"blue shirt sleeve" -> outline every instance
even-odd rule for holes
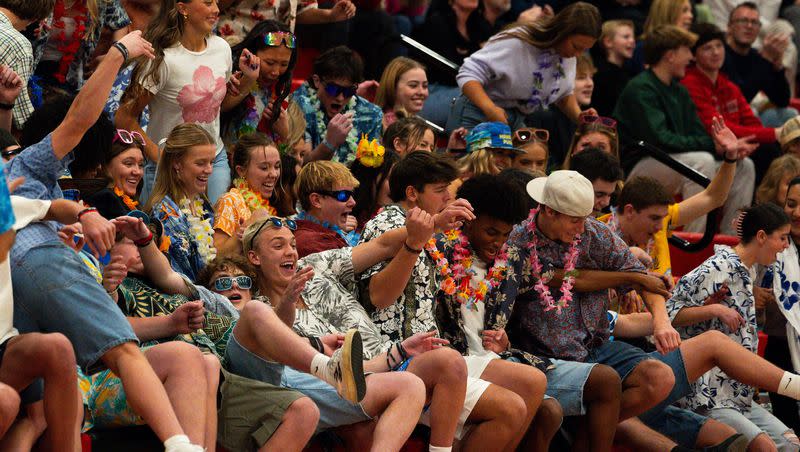
[[[4,233],[12,227],[15,221],[13,210],[11,205],[9,189],[8,189],[4,166],[1,160],[0,163],[0,233]]]

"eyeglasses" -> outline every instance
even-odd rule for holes
[[[731,22],[734,24],[749,25],[758,28],[760,28],[762,24],[761,24],[760,20],[756,19],[738,18],[737,19],[733,19]]]
[[[123,129],[117,129],[114,137],[112,143],[119,141],[125,144],[133,144],[134,142],[144,147],[145,143],[144,138],[140,132],[134,131],[130,131]]]
[[[544,129],[532,128],[520,128],[514,132],[513,140],[522,143],[526,143],[534,139],[541,142],[547,142],[549,139],[549,131]]]
[[[599,123],[604,126],[614,129],[616,129],[617,121],[612,118],[601,116],[589,115],[581,116],[581,124],[588,124]]]
[[[289,32],[281,32],[269,32],[264,35],[264,42],[267,46],[274,47],[278,47],[284,44],[287,48],[292,49],[296,48],[296,39],[295,35]]]
[[[327,191],[323,191],[321,190],[316,192],[333,198],[340,202],[346,202],[352,197],[354,197],[354,191],[349,190]]]
[[[255,240],[265,225],[270,224],[276,228],[286,227],[292,231],[294,231],[297,229],[297,225],[295,221],[288,219],[284,219],[277,217],[271,217],[262,222],[262,223],[258,228],[251,238],[249,244],[250,249],[253,249],[253,244]]]
[[[249,276],[243,275],[232,277],[221,277],[217,279],[213,283],[214,289],[219,292],[231,290],[235,281],[237,288],[244,290],[252,289],[252,280]]]
[[[340,94],[343,94],[345,98],[349,98],[356,94],[357,89],[356,85],[346,87],[330,82],[326,82],[324,85],[324,89],[327,94],[331,97],[336,97]]]
[[[15,156],[19,154],[23,151],[23,147],[18,147],[14,149],[1,151],[0,154],[3,158],[10,159]]]

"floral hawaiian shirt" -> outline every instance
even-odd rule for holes
[[[383,309],[376,309],[371,303],[369,293],[369,283],[372,277],[386,267],[389,261],[380,262],[359,275],[361,303],[371,315],[374,322],[380,329],[385,341],[394,341],[406,339],[416,333],[432,331],[437,329],[434,313],[434,302],[439,283],[436,273],[435,263],[426,251],[419,255],[404,293],[392,305]],[[362,244],[376,238],[387,231],[405,226],[406,212],[398,205],[392,205],[387,207],[367,223],[361,237]]]
[[[702,264],[681,278],[666,305],[669,316],[672,320],[683,308],[703,306],[706,299],[711,295],[719,291],[723,284],[728,286],[730,295],[723,299],[720,303],[737,311],[746,320],[737,331],[731,331],[717,318],[688,326],[675,328],[683,339],[688,339],[710,330],[718,330],[724,332],[733,340],[752,352],[757,352],[758,338],[753,290],[754,270],[745,267],[737,254],[730,247],[723,245],[715,245],[715,254]],[[690,410],[722,408],[731,408],[744,412],[749,411],[755,391],[753,387],[741,383],[729,377],[716,366],[692,383],[692,394],[682,399],[682,404]]]
[[[588,292],[574,292],[572,301],[559,313],[555,308],[546,312],[537,292],[533,289],[537,280],[531,274],[529,242],[531,233],[527,228],[530,219],[515,227],[508,241],[508,268],[506,278],[487,303],[487,318],[493,319],[496,328],[506,328],[512,344],[519,349],[542,356],[574,361],[585,361],[591,349],[604,343],[609,337],[608,320],[606,314],[608,303],[607,290]],[[645,270],[639,261],[631,254],[627,245],[604,224],[592,218],[587,218],[580,238],[579,251],[576,268],[608,271],[641,272]],[[565,255],[571,244],[554,241],[548,238],[537,229],[538,245],[537,251],[544,272],[557,268],[563,268]],[[561,295],[557,288],[551,288],[552,297],[557,301]],[[618,288],[623,294],[629,288]]]
[[[195,282],[200,271],[206,264],[200,254],[197,241],[192,235],[189,220],[179,207],[170,197],[167,196],[153,206],[152,216],[162,222],[164,229],[164,236],[169,238],[170,242],[168,256],[171,265],[174,270],[185,275]],[[214,211],[206,201],[203,220],[210,220],[210,224],[214,224]]]

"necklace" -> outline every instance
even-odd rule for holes
[[[134,201],[119,188],[115,185],[113,189],[115,195],[120,198],[121,198],[126,207],[131,210],[137,210],[138,202]]]
[[[75,27],[72,35],[68,40],[65,31],[66,25],[64,21],[66,8],[63,0],[57,0],[54,6],[52,27],[61,30],[59,36],[60,41],[57,49],[61,54],[58,69],[52,76],[62,84],[66,82],[67,73],[79,50],[86,32],[86,24],[88,20],[86,3],[82,0],[76,1],[69,9],[75,14],[71,17],[75,20]]]
[[[536,282],[534,288],[540,296],[546,312],[555,308],[559,314],[563,308],[568,307],[573,295],[572,289],[577,272],[575,268],[579,252],[578,247],[580,240],[580,236],[576,235],[570,245],[570,247],[564,255],[563,259],[565,263],[564,268],[564,275],[560,291],[562,295],[556,303],[542,275],[542,271],[543,267],[539,260],[537,248],[538,242],[536,219],[538,208],[531,210],[528,219],[528,223],[526,227],[530,234],[530,240],[527,246],[530,253],[531,276],[536,278]]]
[[[316,90],[309,87],[308,91],[308,99],[310,108],[315,112],[315,117],[316,127],[320,141],[324,140],[327,129],[327,123],[325,120],[324,113],[319,99]],[[355,159],[358,146],[358,142],[359,132],[356,127],[352,127],[346,138],[345,143],[347,146],[347,154],[341,155],[341,145],[334,153],[334,160],[344,164],[348,164]],[[342,110],[341,113],[353,110],[356,103],[356,96],[354,95]]]
[[[269,200],[264,199],[260,192],[251,190],[245,179],[241,178],[237,178],[232,182],[242,196],[251,212],[255,212],[256,210],[263,209],[267,211],[272,217],[277,215],[276,209],[269,204]]]
[[[190,225],[189,233],[194,243],[196,244],[198,253],[203,263],[207,264],[213,260],[216,256],[216,250],[213,243],[213,228],[211,224],[210,217],[207,217],[203,200],[196,196],[194,199],[184,198],[180,201],[181,211],[186,217]]]
[[[444,232],[444,246],[452,245],[453,252],[449,261],[444,253],[438,249],[436,242],[433,238],[426,243],[425,247],[435,262],[439,274],[443,277],[440,289],[449,296],[455,296],[455,301],[465,305],[469,309],[477,311],[477,302],[484,301],[491,291],[500,285],[506,275],[507,267],[507,259],[506,248],[505,244],[498,254],[492,266],[488,271],[485,278],[477,283],[476,287],[473,287],[472,280],[476,272],[472,269],[474,254],[465,235],[458,229]]]

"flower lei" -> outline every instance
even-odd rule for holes
[[[562,295],[556,303],[547,284],[549,278],[545,279],[542,274],[543,267],[539,260],[537,248],[538,242],[536,220],[536,215],[539,209],[535,208],[530,211],[526,228],[530,234],[530,239],[527,246],[530,253],[531,276],[536,277],[537,280],[534,286],[535,291],[539,294],[546,311],[554,309],[560,314],[562,309],[568,307],[573,295],[572,289],[577,272],[575,268],[579,252],[578,245],[580,242],[580,236],[576,234],[568,250],[564,255],[564,275],[560,291]]]
[[[617,216],[617,209],[611,206],[611,213],[608,220],[607,225],[610,230],[614,233],[619,235],[620,231],[619,224],[619,220]],[[648,255],[652,256],[652,250],[654,246],[654,241],[653,237],[650,237],[646,245],[645,251]]]
[[[255,212],[256,210],[263,209],[267,211],[272,216],[278,215],[276,209],[269,204],[269,200],[265,200],[261,194],[261,193],[251,190],[246,181],[242,178],[238,178],[233,181],[233,183],[242,196],[251,212]]]
[[[86,24],[88,20],[87,7],[84,0],[78,0],[69,8],[74,12],[75,28],[73,33],[71,39],[67,39],[65,29],[66,26],[63,19],[65,15],[65,9],[64,0],[57,0],[54,6],[53,17],[53,27],[61,29],[59,39],[67,44],[61,44],[57,46],[57,50],[62,54],[57,72],[52,76],[61,83],[66,83],[66,75],[80,48],[86,31]]]
[[[450,262],[437,247],[434,237],[426,243],[425,247],[435,262],[438,272],[443,278],[440,288],[444,293],[451,296],[455,295],[455,300],[472,310],[477,311],[477,302],[484,301],[490,292],[501,284],[508,269],[506,248],[505,244],[498,254],[492,266],[488,271],[485,278],[477,284],[477,288],[472,286],[472,279],[476,272],[472,268],[474,254],[470,248],[468,239],[459,229],[444,232],[445,242],[453,244],[453,252]]]
[[[216,250],[213,243],[213,235],[214,231],[209,218],[205,218],[205,208],[203,200],[199,196],[191,200],[187,198],[182,199],[180,203],[180,210],[186,217],[189,223],[190,227],[189,233],[197,246],[198,253],[205,264],[211,262],[216,256]]]
[[[322,106],[315,89],[309,87],[308,91],[308,100],[310,108],[315,112],[316,127],[320,140],[324,140],[327,129],[327,124],[325,120],[324,113]],[[358,140],[359,132],[354,126],[348,134],[345,141],[350,152],[354,155],[357,151],[359,138]],[[356,96],[354,95],[350,100],[342,111],[342,113],[354,109],[356,102]]]
[[[114,186],[113,191],[117,197],[121,198],[126,207],[131,210],[137,210],[139,202],[134,201],[119,188],[116,186]]]

